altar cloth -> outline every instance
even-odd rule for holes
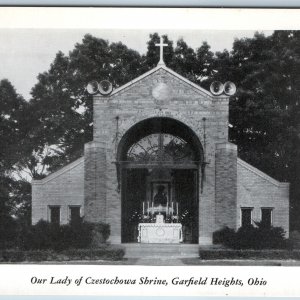
[[[183,241],[182,234],[182,225],[179,223],[140,223],[138,226],[138,232],[139,230],[138,238],[138,242],[143,243],[179,243]]]

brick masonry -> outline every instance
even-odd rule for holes
[[[280,182],[277,181],[242,160],[238,158],[237,161],[237,174],[238,178],[237,193],[237,222],[238,228],[241,224],[241,207],[247,207],[252,208],[252,217],[253,221],[261,221],[261,208],[273,208],[273,225],[281,227],[286,231],[287,238],[289,234],[289,184]]]
[[[215,228],[221,228],[227,226],[227,227],[237,229],[237,149],[236,145],[229,143],[223,143],[219,144],[216,144],[216,184],[215,188],[216,192],[215,201]]]
[[[69,205],[77,205],[81,206],[81,215],[84,215],[84,209],[83,205],[84,201],[84,161],[82,157],[69,165],[41,180],[36,180],[32,182],[32,223],[35,224],[41,219],[45,220],[49,220],[49,206],[60,206],[61,210],[61,223],[65,224],[69,222]]]
[[[108,222],[111,227],[110,242],[115,243],[121,243],[121,204],[122,200],[116,165],[120,142],[125,134],[132,126],[150,118],[170,118],[188,126],[193,132],[202,145],[203,155],[206,167],[199,179],[199,186],[203,180],[203,190],[199,189],[199,244],[212,244],[212,232],[226,225],[236,229],[240,223],[240,207],[253,207],[253,217],[260,219],[260,207],[273,207],[273,225],[284,227],[288,231],[288,185],[278,182],[237,158],[237,151],[236,146],[228,143],[228,97],[222,96],[214,97],[210,93],[187,80],[164,66],[160,66],[132,81],[116,90],[108,97],[94,96],[94,141],[86,145],[84,157],[42,180],[33,182],[32,209],[33,215],[32,220],[34,224],[40,219],[47,219],[47,206],[52,205],[61,205],[61,223],[68,223],[67,210],[68,205],[75,203],[82,206],[82,213],[87,221],[99,221]],[[204,139],[204,122],[205,117],[205,140]]]
[[[106,154],[105,143],[95,142],[91,142],[85,145],[84,160],[84,166],[85,164],[84,173],[84,212],[85,210],[84,219],[90,222],[95,222],[106,219]]]

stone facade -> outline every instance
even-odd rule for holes
[[[249,207],[253,209],[252,216],[253,220],[257,222],[261,220],[261,208],[271,208],[273,211],[273,216],[272,225],[282,227],[286,232],[287,237],[289,233],[289,184],[285,183],[279,182],[240,159],[238,157],[237,162],[237,174],[238,178],[237,193],[237,222],[238,228],[241,224],[241,208],[245,207]]]
[[[111,95],[105,97],[98,95],[94,96],[94,140],[86,145],[84,157],[55,173],[40,181],[33,181],[32,218],[34,224],[40,219],[48,219],[47,209],[48,205],[61,205],[61,223],[67,223],[67,206],[75,203],[82,206],[82,213],[86,220],[95,222],[100,221],[109,223],[111,227],[110,242],[115,243],[121,243],[122,196],[121,175],[118,168],[120,159],[119,154],[127,132],[136,125],[154,118],[163,120],[168,119],[188,127],[201,145],[202,161],[200,165],[204,166],[199,173],[198,193],[199,205],[199,244],[212,244],[212,232],[225,226],[237,229],[240,225],[240,208],[245,207],[253,207],[253,218],[259,220],[261,207],[269,207],[273,209],[273,225],[281,226],[288,232],[289,215],[288,184],[278,182],[237,158],[237,151],[236,146],[228,142],[228,108],[229,98],[225,96],[213,96],[207,91],[194,84],[163,65],[159,66],[114,91]]]
[[[69,222],[69,206],[77,205],[81,207],[81,215],[84,215],[84,209],[83,205],[84,201],[84,162],[83,158],[79,158],[79,159],[47,177],[42,180],[36,180],[32,182],[32,223],[35,224],[41,219],[45,220],[49,220],[49,206],[59,206],[61,209],[61,223],[65,224]]]

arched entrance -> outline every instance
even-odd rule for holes
[[[164,117],[145,119],[131,127],[121,139],[118,149],[118,162],[121,186],[122,206],[122,220],[121,227],[123,243],[138,242],[138,223],[156,223],[159,214],[164,223],[177,224],[182,228],[182,243],[198,243],[199,219],[199,172],[203,156],[202,146],[197,136],[188,126],[174,119]],[[165,242],[169,243],[167,237]]]

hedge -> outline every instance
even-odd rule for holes
[[[119,248],[110,246],[103,246],[102,248],[94,249],[70,249],[57,252],[50,250],[30,250],[26,251],[18,250],[0,250],[0,262],[31,262],[54,261],[68,261],[91,260],[111,260],[115,261],[120,260],[124,257],[125,252],[123,248]]]
[[[236,231],[230,228],[225,227],[213,233],[213,244],[222,244],[227,247],[235,249],[253,249],[257,250],[268,249],[285,249],[291,246],[289,242],[285,237],[285,232],[281,227],[277,227],[267,226],[258,222],[254,224],[257,226],[251,226],[241,227]]]
[[[17,236],[15,247],[25,250],[49,250],[60,251],[70,249],[74,249],[97,248],[104,244],[110,235],[110,228],[108,224],[100,223],[90,223],[81,221],[73,224],[59,225],[51,224],[48,222],[41,220],[37,224],[21,228]]]
[[[300,250],[243,250],[225,249],[203,250],[199,249],[199,255],[200,259],[207,260],[212,260],[235,259],[259,259],[286,260],[290,259],[295,260],[300,260]]]

